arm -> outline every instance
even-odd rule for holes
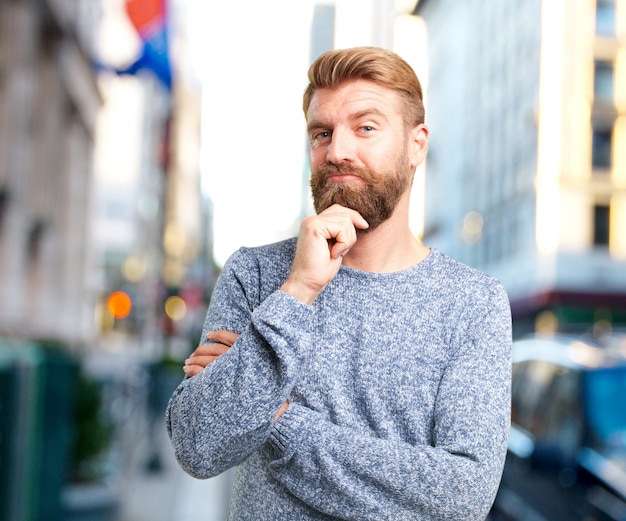
[[[441,379],[435,409],[432,443],[427,445],[411,444],[401,440],[376,438],[368,433],[333,424],[322,414],[297,404],[292,404],[274,426],[267,451],[273,475],[298,497],[318,509],[342,519],[376,520],[389,519],[397,520],[412,519],[480,520],[486,516],[495,496],[503,467],[509,425],[510,367],[510,318],[507,298],[501,290],[490,309],[478,310],[482,317],[471,329],[459,329],[453,341],[457,348]]]
[[[195,376],[201,372],[204,368],[212,363],[220,356],[230,349],[240,335],[223,329],[216,331],[212,331],[207,334],[208,343],[200,345],[190,356],[185,362],[183,369],[187,377]],[[286,400],[274,417],[276,421],[286,409],[289,403]]]
[[[342,257],[356,241],[356,227],[365,228],[367,224],[358,213],[335,205],[318,215],[304,220],[291,272],[280,291],[276,291],[263,301],[253,292],[261,286],[260,281],[243,283],[241,278],[258,272],[254,266],[233,267],[238,257],[227,264],[216,285],[203,332],[225,330],[240,335],[230,347],[230,340],[217,340],[218,345],[198,355],[208,357],[197,364],[187,364],[189,373],[196,375],[183,381],[170,400],[166,415],[168,430],[178,461],[185,470],[196,477],[211,477],[242,461],[267,440],[271,432],[274,421],[285,410],[285,403],[298,377],[303,357],[312,350],[309,344],[313,318],[312,303],[339,270]],[[205,361],[210,365],[198,372]]]
[[[236,280],[235,273],[241,270],[241,266],[234,267],[241,259],[236,258],[226,266],[216,286],[204,329],[227,329],[240,332],[232,346],[211,344],[217,351],[208,355],[207,361],[214,360],[207,368],[182,382],[171,398],[166,414],[167,428],[179,463],[188,473],[201,478],[216,475],[241,461],[265,441],[269,435],[276,415],[291,391],[301,366],[300,353],[308,338],[303,332],[310,329],[309,323],[312,319],[312,310],[279,290],[273,293],[252,311],[241,305],[248,297]],[[244,267],[246,273],[255,272],[249,267]]]

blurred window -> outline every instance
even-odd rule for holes
[[[626,449],[626,402],[624,398],[626,394],[626,368],[619,367],[594,371],[587,374],[583,386],[583,392],[586,397],[585,411],[589,421],[592,446],[599,448]]]
[[[597,60],[594,65],[594,95],[596,100],[606,102],[613,102],[614,67],[612,62]]]
[[[596,5],[596,33],[605,36],[615,36],[615,0],[597,0]]]
[[[8,188],[0,187],[0,231],[1,231],[4,218],[5,210],[8,206],[9,194]]]
[[[580,376],[578,372],[567,368],[559,368],[554,371],[552,379],[539,405],[535,419],[536,435],[541,438],[543,442],[558,446],[567,454],[573,454],[579,444],[582,433],[582,416],[580,400]]]
[[[596,205],[594,208],[594,224],[593,231],[594,235],[593,240],[593,244],[597,246],[605,246],[609,244],[610,230],[610,207],[607,205]]]
[[[611,153],[612,131],[609,129],[594,129],[592,137],[592,167],[597,168],[608,169],[611,165]]]
[[[512,401],[512,422],[517,426],[535,435],[541,427],[536,422],[536,411],[545,393],[547,386],[550,382],[556,369],[555,365],[542,361],[528,361],[514,364],[513,368]]]

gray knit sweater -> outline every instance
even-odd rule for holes
[[[510,413],[510,309],[506,293],[497,281],[433,250],[425,260],[408,270],[387,274],[370,273],[343,267],[311,307],[278,290],[289,274],[296,243],[292,240],[264,247],[238,250],[227,262],[214,291],[203,331],[225,329],[242,334],[233,347],[197,376],[184,380],[172,396],[167,413],[167,426],[179,464],[194,477],[208,478],[238,464],[229,519],[234,521],[317,520],[484,520],[497,490],[505,456]],[[276,423],[273,417],[287,398],[291,404]]]

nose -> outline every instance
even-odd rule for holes
[[[344,162],[353,160],[355,152],[353,139],[348,131],[339,128],[335,128],[332,134],[327,150],[327,154],[326,158],[327,162],[334,164],[339,164]]]

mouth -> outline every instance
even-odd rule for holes
[[[344,173],[337,173],[339,174],[334,174],[327,177],[327,183],[336,183],[354,181],[364,181],[361,177],[357,175]]]

